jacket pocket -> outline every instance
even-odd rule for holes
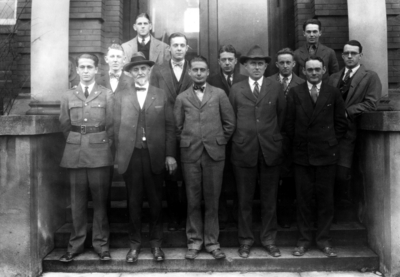
[[[338,145],[338,142],[336,138],[331,138],[333,139],[328,140],[329,145],[332,146]]]
[[[278,141],[283,140],[283,136],[280,134],[275,134],[274,133],[273,138],[274,141]]]
[[[72,101],[68,103],[69,107],[70,117],[72,122],[80,121],[82,118],[83,109],[82,111],[83,104],[82,101]]]
[[[96,101],[90,103],[90,114],[92,119],[98,121],[105,120],[105,114],[106,116],[105,109],[106,111],[106,106],[104,102]]]
[[[89,134],[89,143],[92,144],[103,144],[108,143],[108,137],[106,132],[105,131],[103,132],[93,133]]]
[[[227,143],[226,139],[223,137],[217,137],[216,140],[219,146],[220,145],[226,145]]]
[[[189,147],[191,143],[190,140],[181,140],[180,143],[180,147],[182,148]]]
[[[67,140],[66,142],[70,144],[81,144],[81,134],[77,132],[69,132],[69,136],[68,134]]]

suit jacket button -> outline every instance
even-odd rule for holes
[[[87,104],[89,103],[85,103],[85,106],[89,105]]]
[[[86,123],[87,119],[87,118],[85,118],[84,120]]]

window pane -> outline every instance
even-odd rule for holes
[[[0,25],[11,25],[16,23],[16,14],[17,0],[0,0]]]

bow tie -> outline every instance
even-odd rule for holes
[[[181,68],[183,68],[183,63],[177,63],[173,62],[173,66],[176,67],[177,66]]]
[[[138,91],[144,91],[147,89],[144,87],[139,87],[135,86],[135,90]]]
[[[193,88],[195,90],[203,92],[204,91],[204,87],[202,86],[198,86],[194,85]]]
[[[111,73],[110,74],[110,78],[114,78],[118,80],[119,80],[120,76],[119,74]]]

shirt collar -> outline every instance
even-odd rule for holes
[[[309,50],[312,45],[315,45],[315,50],[317,50],[319,45],[319,42],[315,44],[307,44],[307,50]]]
[[[256,80],[255,80],[250,77],[249,76],[249,81],[248,79],[250,87],[254,88],[252,87],[254,87],[254,83],[256,82]],[[263,81],[264,77],[261,77],[261,78],[257,80],[258,86],[259,84],[259,88],[261,88]]]
[[[80,82],[82,89],[82,91],[85,92],[85,87],[88,87],[89,95],[93,89],[93,88],[95,84],[95,82],[93,82],[93,83],[89,85],[85,85],[81,83]]]
[[[136,83],[135,84],[134,83],[135,87],[145,88],[146,90],[147,91],[149,87],[149,82],[147,82],[142,86]]]
[[[284,76],[280,74],[279,73],[279,77],[281,84],[283,81]],[[288,79],[288,83],[290,83],[292,79],[293,75],[292,73],[291,75],[287,77]]]
[[[360,63],[359,65],[351,69],[352,71],[350,74],[350,78],[355,74],[360,67]],[[347,71],[348,73],[349,68],[345,67],[345,70],[344,75],[346,75]]]
[[[307,85],[309,90],[311,90],[314,85],[315,84],[312,84],[307,81]],[[316,84],[316,86],[318,90],[319,92],[321,87],[322,82],[322,80],[320,83]]]
[[[120,78],[122,74],[122,70],[120,71],[116,73],[115,73],[111,71],[109,71],[109,75],[113,74],[118,75],[119,75]]]
[[[145,40],[144,38],[145,41],[145,45],[146,44],[150,41],[151,37],[149,34],[146,38],[145,36]],[[142,38],[138,36],[138,42],[141,43],[142,42]]]
[[[172,68],[173,68],[175,64],[180,64],[182,67],[183,68],[185,60],[179,61],[181,62],[176,62],[172,60],[174,59],[171,59],[171,64]]]

